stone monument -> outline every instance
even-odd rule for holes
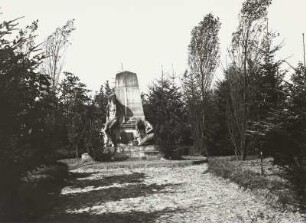
[[[157,155],[159,152],[155,146],[142,146],[138,147],[136,138],[138,135],[136,125],[138,119],[145,120],[141,98],[140,94],[138,81],[136,73],[131,72],[127,71],[124,71],[116,74],[115,87],[115,94],[118,101],[122,106],[124,113],[125,118],[124,119],[120,126],[120,142],[119,146],[118,151],[122,151],[129,152],[129,156],[134,157],[142,158],[146,158],[148,154],[152,155]]]
[[[136,74],[128,71],[118,73],[116,76],[115,92],[117,99],[123,107],[124,112],[125,116],[125,119],[121,125],[120,135],[121,143],[128,144],[133,144],[133,140],[135,139],[136,135],[136,123],[137,119],[145,119],[139,88],[137,76]]]

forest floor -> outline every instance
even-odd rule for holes
[[[299,212],[280,211],[271,207],[263,200],[246,190],[241,189],[238,185],[222,178],[215,176],[207,171],[208,167],[207,163],[194,165],[194,162],[178,161],[148,161],[119,163],[90,163],[86,165],[70,165],[70,175],[67,186],[63,188],[56,206],[38,222],[125,222],[241,222],[305,222]]]

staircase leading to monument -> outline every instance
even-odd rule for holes
[[[120,144],[118,147],[118,150],[116,155],[115,158],[120,159],[140,159],[153,160],[160,159],[161,157],[157,146],[155,145],[141,146],[137,146]]]
[[[133,145],[133,141],[134,141],[137,135],[136,124],[137,119],[131,119],[121,124],[120,133],[121,143],[126,144],[128,144]]]

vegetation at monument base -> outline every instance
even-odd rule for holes
[[[188,126],[188,119],[182,93],[179,88],[175,82],[174,77],[171,79],[162,77],[158,80],[150,87],[148,95],[142,95],[144,111],[146,119],[151,122],[154,127],[156,142],[159,146],[166,158],[171,158],[173,152],[177,147],[179,145],[191,145],[192,141],[190,131],[190,126]]]

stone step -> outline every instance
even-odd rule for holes
[[[116,155],[115,153],[115,158],[116,160],[128,159],[130,158],[135,159],[147,159],[151,160],[156,159],[160,159],[161,157],[158,147],[159,146],[154,145],[140,146],[136,146],[120,144],[119,146],[118,144]],[[109,147],[110,151],[114,151],[114,148],[110,148]]]
[[[129,151],[134,152],[141,151],[146,152],[155,151],[159,151],[159,150],[158,146],[154,145],[140,146],[125,145],[121,144],[122,145],[118,145],[118,150],[121,150],[126,152]]]

